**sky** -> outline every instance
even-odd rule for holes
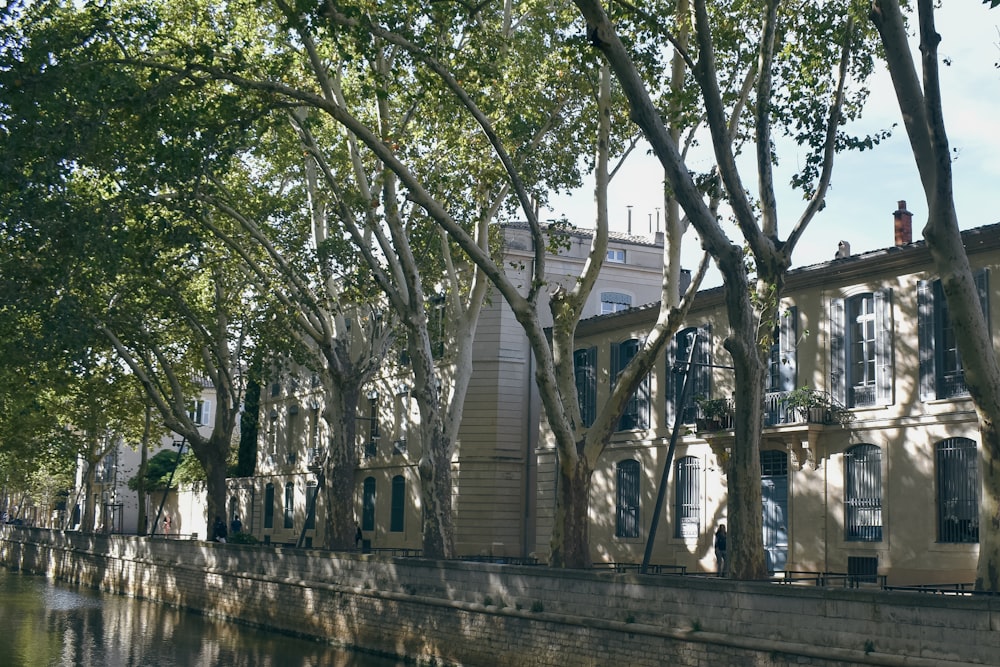
[[[940,67],[945,120],[952,153],[956,206],[962,230],[1000,222],[1000,68],[1000,8],[991,10],[979,0],[945,0],[935,19],[942,40],[938,54],[952,64]],[[896,126],[891,137],[870,151],[837,154],[825,208],[812,220],[793,254],[793,267],[805,266],[833,259],[840,240],[847,240],[854,254],[894,245],[893,213],[902,199],[913,214],[913,239],[918,240],[927,215],[927,208],[888,72],[882,66],[871,82],[871,92],[862,120],[847,127],[860,134]],[[627,232],[628,206],[632,205],[632,231],[636,234],[648,234],[651,222],[655,231],[658,207],[662,207],[662,169],[645,148],[635,151],[609,188],[609,213],[612,231]],[[565,216],[579,227],[591,227],[594,216],[592,181],[575,193],[554,198],[550,207],[551,218]],[[775,176],[778,202],[779,235],[784,239],[805,208],[801,195],[788,185],[790,171],[778,169]],[[693,269],[700,259],[699,243],[692,229],[684,242],[683,266]],[[779,147],[779,158],[784,165],[796,165],[800,151],[794,144]],[[705,280],[703,287],[717,286],[722,281],[715,270]],[[756,172],[744,170],[743,181],[749,186],[756,184]],[[737,229],[727,224],[723,228],[737,241]],[[694,163],[695,168],[708,167],[707,157],[703,164]],[[916,54],[917,41],[911,40]]]

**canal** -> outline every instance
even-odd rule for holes
[[[44,577],[18,573],[0,566],[0,664],[10,667],[235,667],[396,667],[402,664],[394,660],[339,649],[325,644],[265,631],[149,602],[48,581]]]

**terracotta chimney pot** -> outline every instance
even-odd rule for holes
[[[907,210],[905,199],[898,201],[898,208],[894,213],[895,244],[897,247],[912,244],[912,213]]]

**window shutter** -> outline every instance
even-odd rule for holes
[[[574,354],[575,376],[582,427],[589,427],[593,424],[596,408],[596,346],[585,349],[577,350]]]
[[[893,374],[892,357],[893,352],[892,339],[891,289],[885,288],[874,293],[876,337],[876,380],[877,402],[881,405],[892,405]]]
[[[935,370],[935,294],[932,281],[920,280],[917,286],[918,325],[919,383],[920,398],[923,402],[937,398]]]
[[[841,297],[831,300],[830,327],[830,343],[831,355],[830,386],[832,398],[843,405],[848,406],[846,390],[846,366],[845,327],[846,323],[845,302]]]
[[[711,337],[711,325],[706,324],[698,329],[698,341],[694,360],[697,365],[693,370],[693,377],[696,383],[692,386],[693,391],[688,391],[688,399],[685,407],[693,409],[695,405],[694,397],[698,395],[711,396],[711,347],[710,343]]]
[[[201,424],[206,425],[211,425],[211,401],[206,399],[202,401],[201,412]]]
[[[797,378],[797,349],[796,345],[797,337],[797,324],[798,318],[797,307],[791,306],[779,318],[779,363],[780,391],[790,391],[796,388]]]
[[[650,394],[651,386],[650,375],[648,372],[641,381],[636,390],[636,427],[646,429],[650,428]],[[635,354],[639,353],[637,345]]]
[[[665,410],[665,423],[668,428],[672,428],[677,414],[676,406],[678,389],[678,383],[683,376],[679,373],[674,372],[675,364],[677,360],[678,350],[678,333],[671,340],[668,346],[666,354],[666,364],[664,384]]]

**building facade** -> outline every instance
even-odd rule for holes
[[[535,549],[536,479],[540,405],[535,385],[533,360],[524,331],[500,295],[493,290],[481,313],[473,348],[473,374],[464,399],[463,420],[452,465],[456,551],[461,555],[527,556]],[[256,476],[230,481],[230,515],[239,514],[245,528],[266,543],[313,545],[323,543],[322,494],[317,501],[316,460],[323,455],[327,435],[321,415],[318,384],[302,373],[287,373],[262,390]],[[359,466],[356,476],[356,515],[366,546],[376,549],[421,549],[422,541],[418,464],[421,444],[416,440],[418,412],[409,390],[410,381],[405,365],[388,364],[384,374],[367,389],[359,411],[358,430]],[[612,234],[604,270],[586,306],[586,317],[618,312],[659,300],[663,257],[662,235],[652,239]],[[549,281],[570,285],[577,278],[587,257],[592,239],[590,232],[567,232],[559,251],[546,257]],[[505,266],[508,275],[526,280],[534,254],[528,227],[505,226]],[[538,308],[544,319],[549,313],[544,299]]]
[[[852,256],[844,243],[833,261],[792,271],[788,277],[772,351],[760,457],[765,547],[770,569],[849,573],[861,577],[886,576],[890,584],[972,582],[978,556],[979,432],[944,300],[925,244],[904,239],[896,247]],[[592,557],[596,561],[641,563],[648,537],[655,532],[652,563],[683,565],[693,571],[714,571],[713,534],[727,517],[726,466],[733,437],[728,415],[734,389],[730,360],[722,344],[728,330],[720,288],[699,293],[684,328],[634,397],[593,479],[591,506]],[[606,401],[611,383],[657,314],[651,306],[582,321],[577,337],[579,395]],[[963,232],[990,331],[1000,328],[1000,224]],[[538,448],[536,551],[543,556],[548,543],[555,486],[555,453],[544,433]],[[670,470],[660,523],[653,529],[651,520],[675,418],[682,424]],[[681,405],[682,368],[695,344],[688,399]]]

